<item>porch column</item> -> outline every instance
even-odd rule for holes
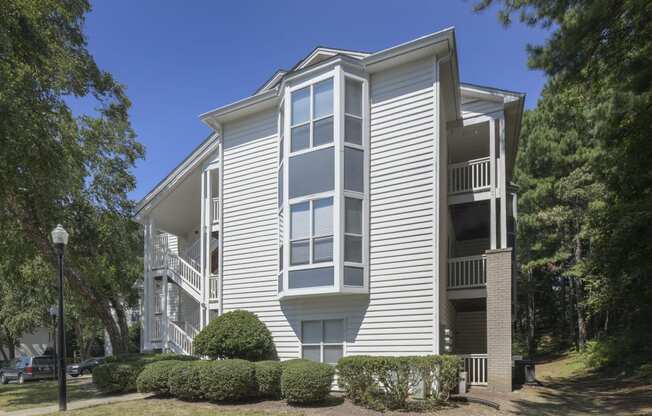
[[[507,248],[507,207],[508,203],[507,198],[506,158],[506,148],[505,125],[505,119],[503,114],[498,120],[499,132],[499,154],[500,156],[498,168],[499,175],[498,180],[499,180],[498,184],[500,195],[500,248]]]
[[[502,392],[512,392],[512,316],[511,312],[512,302],[512,248],[486,251],[487,275],[487,347],[488,361],[487,365],[488,385],[490,389]]]
[[[490,189],[490,247],[492,250],[497,248],[497,234],[496,191],[497,186],[496,169],[496,126],[495,119],[492,118],[489,122],[490,150],[490,180],[491,184]]]
[[[151,264],[153,260],[152,251],[152,242],[153,222],[150,216],[145,222],[144,231],[144,264],[143,287],[143,313],[141,318],[142,324],[141,334],[143,349],[146,350],[151,349],[150,340],[151,316],[151,298],[152,294],[151,287]]]

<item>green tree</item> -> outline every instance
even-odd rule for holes
[[[116,352],[126,352],[128,335],[124,307],[134,300],[133,284],[139,276],[140,235],[137,225],[130,220],[134,205],[127,195],[136,185],[130,170],[145,151],[136,140],[128,118],[129,102],[122,87],[110,74],[99,69],[87,48],[83,30],[84,16],[91,8],[86,0],[6,0],[0,9],[0,146],[0,225],[3,254],[20,251],[23,259],[42,258],[52,266],[56,265],[56,257],[48,233],[58,223],[63,223],[72,236],[66,252],[66,283],[73,293],[105,327]],[[97,103],[94,113],[75,116],[68,105],[69,100],[83,99]]]
[[[593,321],[593,337],[603,332],[625,336],[619,344],[652,353],[645,337],[652,329],[652,286],[648,283],[652,272],[652,177],[652,30],[652,3],[646,0],[482,0],[475,8],[481,11],[499,3],[499,19],[508,26],[516,13],[525,24],[549,28],[550,36],[542,45],[528,45],[530,68],[543,70],[549,77],[549,85],[533,116],[540,129],[551,129],[547,146],[561,145],[570,132],[578,133],[577,139],[583,148],[581,164],[562,162],[567,167],[580,166],[579,170],[557,171],[552,167],[540,176],[549,176],[564,189],[557,218],[561,223],[572,217],[579,220],[556,235],[543,223],[523,223],[521,235],[532,261],[538,260],[544,263],[554,251],[540,251],[538,233],[551,240],[552,247],[565,247],[565,251],[575,250],[570,263],[561,265],[560,272],[571,277],[571,283],[580,283],[575,302],[581,307],[576,313]],[[522,151],[531,155],[521,157],[521,168],[533,171],[532,165],[547,157],[525,147]],[[533,199],[534,204],[523,209],[531,214],[539,207],[545,211],[554,204],[542,197]],[[581,333],[585,324],[578,321],[577,329]],[[579,98],[570,105],[566,100],[574,96]],[[536,140],[524,133],[525,141]],[[544,134],[533,130],[532,135]]]

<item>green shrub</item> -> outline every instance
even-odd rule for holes
[[[201,369],[209,362],[206,361],[196,361],[192,362],[184,363],[175,368],[175,371],[171,372],[168,379],[169,385],[169,393],[174,397],[185,400],[198,400],[203,398],[203,393],[200,387],[202,383]]]
[[[170,393],[169,388],[169,376],[181,366],[186,365],[186,361],[172,360],[164,360],[148,364],[140,373],[137,378],[136,384],[138,392],[147,392],[162,395],[166,395]]]
[[[318,363],[306,360],[294,360],[283,365],[281,380],[281,391],[284,398],[291,404],[307,404],[320,402],[326,399],[329,395],[334,374],[334,368],[330,365]]]
[[[201,390],[202,396],[204,399],[212,401],[235,401],[256,395],[255,374],[253,363],[239,359],[227,359],[229,360],[208,361],[202,362],[199,368],[200,383],[197,387]]]
[[[242,310],[228,312],[211,321],[194,339],[193,346],[195,353],[213,358],[237,358],[252,361],[258,361],[276,358],[276,353],[271,333],[255,314]]]
[[[128,354],[119,356],[107,357],[105,363],[96,367],[93,371],[93,382],[99,390],[105,393],[117,393],[134,392],[137,388],[137,379],[140,373],[146,365],[160,361],[174,360],[181,361],[195,360],[197,358],[167,353],[169,354]]]
[[[136,380],[143,366],[132,363],[121,363],[113,362],[103,364],[98,366],[93,370],[92,375],[93,382],[101,392],[109,394],[131,392],[136,391]]]
[[[337,366],[339,386],[345,391],[345,395],[355,403],[378,410],[391,409],[405,409],[409,396],[419,390],[422,390],[424,399],[442,401],[447,400],[451,392],[456,386],[461,365],[461,359],[453,356],[433,356],[392,357],[374,356],[360,356],[344,357],[339,361]]]
[[[282,366],[280,362],[276,361],[262,361],[254,363],[256,385],[259,397],[275,398],[279,398],[281,394],[281,384]]]

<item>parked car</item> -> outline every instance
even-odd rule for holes
[[[104,363],[104,357],[96,357],[94,358],[90,358],[80,363],[67,366],[67,373],[73,377],[75,377],[86,374],[91,374],[93,369],[100,364]]]
[[[0,369],[0,384],[6,384],[10,381],[16,381],[20,384],[24,383],[25,381],[56,378],[55,356],[28,356],[13,360],[8,366]]]

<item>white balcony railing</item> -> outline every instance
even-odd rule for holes
[[[210,277],[209,278],[209,300],[218,300],[218,292],[219,278],[216,276],[212,276]]]
[[[486,285],[486,256],[482,255],[453,258],[448,260],[448,289],[456,289],[482,287]]]
[[[166,253],[168,250],[168,238],[167,234],[160,234],[154,239],[153,243],[153,247],[151,251],[152,259],[151,263],[153,269],[158,269],[166,267]]]
[[[212,223],[217,223],[219,220],[219,197],[213,197],[211,201],[211,219]]]
[[[150,337],[151,340],[155,340],[157,341],[161,340],[162,336],[162,317],[158,316],[154,316],[151,320]]]
[[[459,356],[463,358],[464,364],[464,370],[467,374],[467,383],[472,386],[474,385],[483,386],[488,384],[487,371],[487,354],[468,354]]]
[[[170,320],[168,327],[169,334],[169,340],[176,346],[185,354],[192,355],[192,348],[193,336],[189,334],[183,329],[176,324]]]
[[[490,158],[486,157],[449,165],[448,172],[448,192],[452,194],[479,191],[489,188],[491,184],[490,167]]]

